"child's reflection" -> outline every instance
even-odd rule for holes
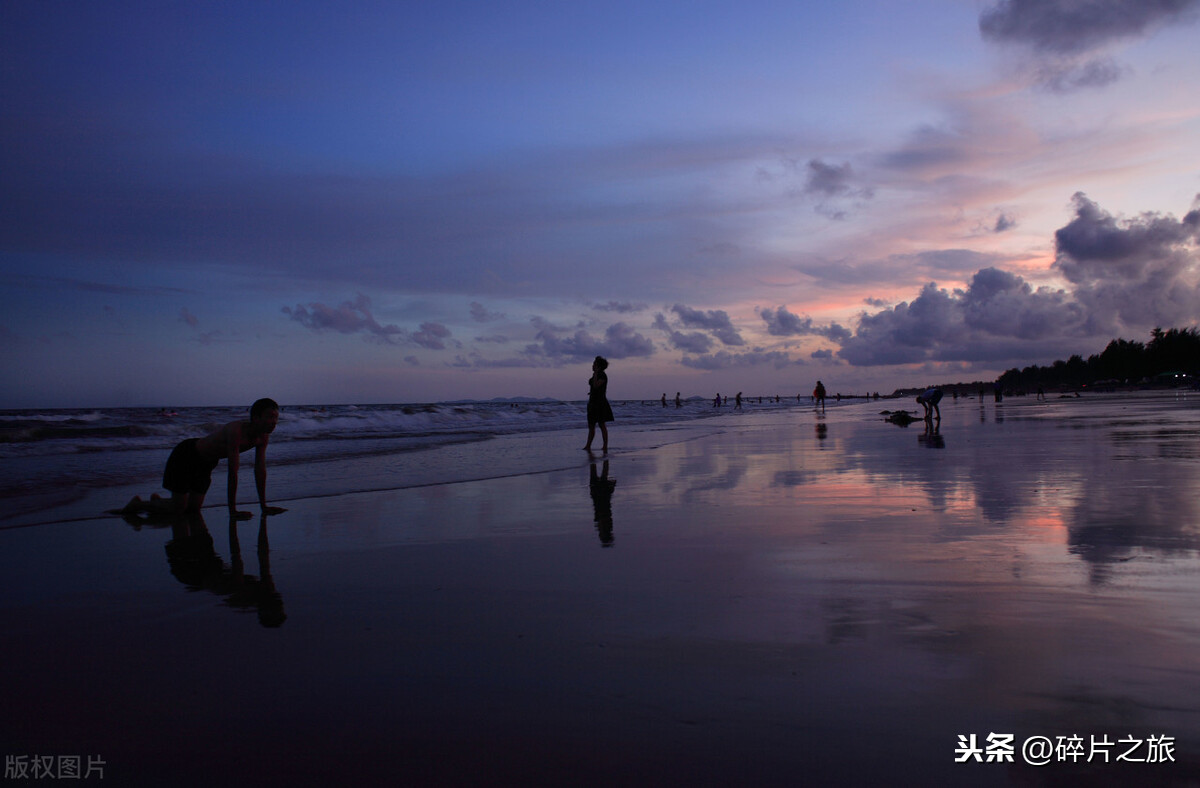
[[[608,479],[609,469],[609,462],[606,458],[602,464],[602,470],[598,475],[596,462],[592,462],[590,466],[590,494],[593,502],[594,512],[594,521],[602,547],[610,547],[614,546],[613,521],[611,502],[612,492],[616,485],[616,479]]]
[[[922,445],[928,448],[945,449],[945,443],[944,439],[940,434],[940,423],[926,419],[924,432],[918,436],[918,442]]]

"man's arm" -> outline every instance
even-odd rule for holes
[[[268,441],[267,436],[262,436],[256,444],[254,470],[257,494],[261,510],[265,512],[266,508],[266,472],[265,451]]]
[[[280,507],[274,507],[266,505],[266,464],[265,457],[266,449],[269,439],[264,434],[256,445],[255,462],[255,478],[260,508],[263,515],[276,514],[287,511]]]
[[[236,507],[236,497],[238,482],[238,473],[240,466],[240,455],[238,450],[240,445],[242,428],[241,423],[235,423],[228,426],[226,437],[228,473],[227,492],[227,500],[230,518],[239,520],[252,518],[251,512],[239,512]]]

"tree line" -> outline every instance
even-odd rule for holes
[[[1005,391],[1030,391],[1040,387],[1077,387],[1107,383],[1113,385],[1137,384],[1144,381],[1165,380],[1175,372],[1193,376],[1200,374],[1200,331],[1195,327],[1183,329],[1174,328],[1166,330],[1157,327],[1151,331],[1151,340],[1147,343],[1121,339],[1113,339],[1102,353],[1089,356],[1086,360],[1079,355],[1073,355],[1066,361],[1058,360],[1049,366],[1030,366],[1020,370],[1013,368],[1002,374],[998,380]]]

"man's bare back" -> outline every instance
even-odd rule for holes
[[[256,433],[254,421],[238,420],[226,424],[197,441],[197,450],[204,458],[215,461],[229,457],[232,447],[236,446],[236,453],[240,454],[254,447],[266,447],[269,441],[270,432]],[[278,420],[278,413],[276,412],[270,423],[270,428],[272,432]]]

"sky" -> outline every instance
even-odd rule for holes
[[[578,2],[114,2],[5,3],[0,8],[0,338],[4,363],[0,408],[228,405],[270,396],[285,404],[424,402],[521,396],[584,399],[593,356],[609,358],[610,399],[809,393],[817,381],[845,394],[994,378],[1006,369],[1101,352],[1114,337],[1147,342],[1152,328],[1196,326],[1200,310],[1200,0],[1017,0]]]

